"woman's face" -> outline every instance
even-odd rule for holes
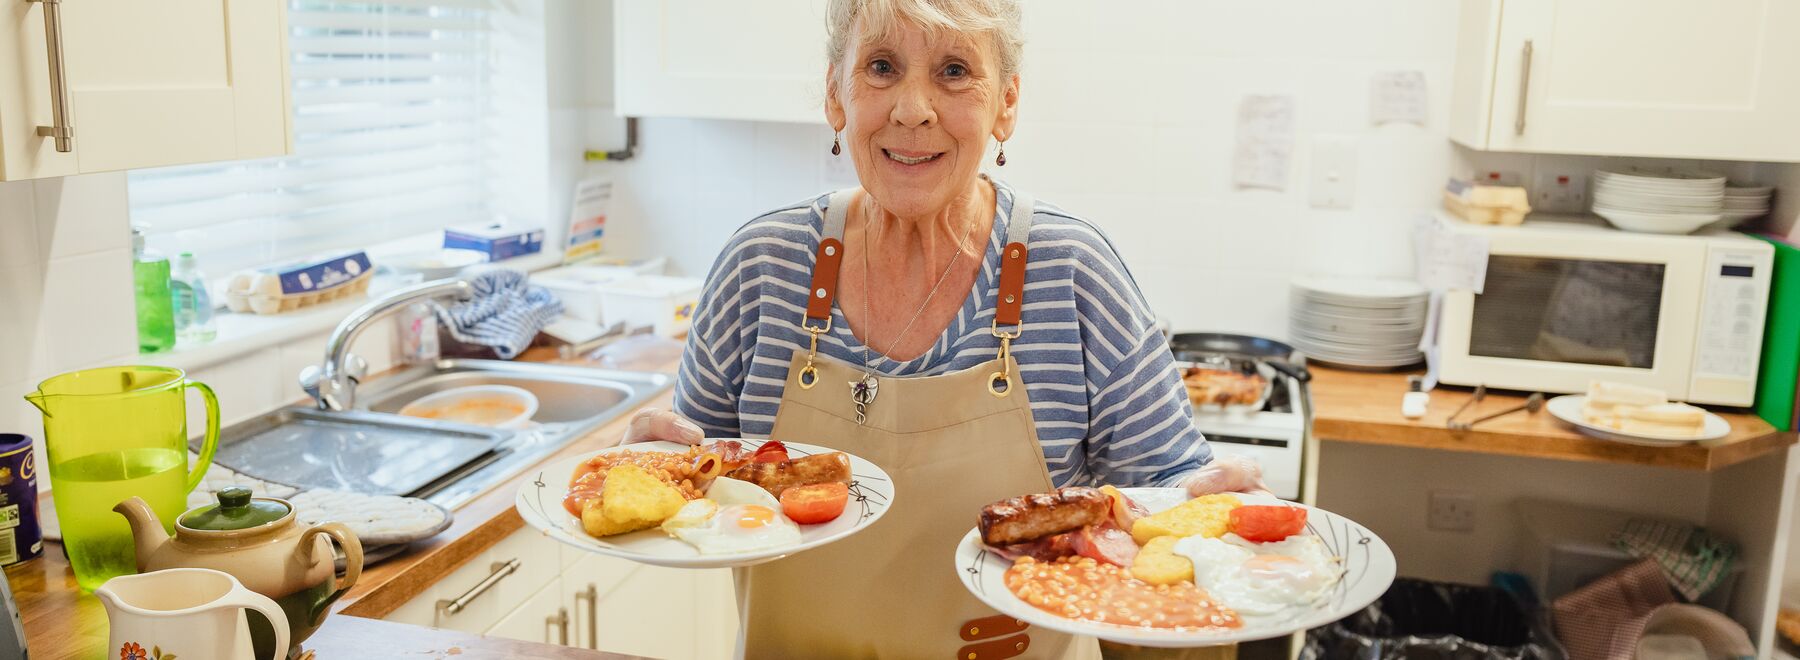
[[[872,41],[865,38],[862,21],[858,22],[843,61],[834,64],[828,73],[838,84],[828,84],[827,115],[832,127],[843,132],[844,147],[852,159],[863,186],[884,210],[906,218],[938,214],[968,189],[980,170],[988,138],[1004,139],[1012,133],[1018,95],[1018,76],[1000,77],[996,48],[991,38],[950,33],[934,34],[903,20],[887,37]]]

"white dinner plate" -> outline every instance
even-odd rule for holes
[[[687,447],[678,443],[659,441],[620,446],[559,461],[529,473],[531,479],[521,484],[514,503],[525,523],[572,547],[652,565],[682,568],[709,568],[749,566],[764,563],[846,538],[869,527],[888,510],[895,490],[887,474],[873,463],[850,454],[852,477],[849,502],[843,514],[831,521],[815,525],[800,525],[802,540],[798,544],[754,551],[723,554],[701,554],[695,547],[671,537],[656,528],[602,538],[587,535],[578,517],[569,513],[562,504],[575,470],[595,455],[627,451],[685,451]],[[784,443],[793,457],[831,452],[835,450],[802,443]],[[753,451],[762,441],[743,439],[745,451]]]
[[[1334,622],[1363,609],[1384,594],[1396,576],[1397,562],[1389,546],[1365,526],[1327,511],[1266,496],[1237,494],[1245,504],[1282,505],[1308,508],[1307,530],[1321,539],[1327,551],[1340,559],[1344,572],[1338,583],[1313,603],[1294,606],[1267,616],[1242,615],[1243,627],[1230,630],[1204,631],[1155,630],[1065,618],[1037,608],[1017,597],[1004,583],[1004,574],[1013,563],[992,552],[981,542],[978,528],[969,531],[956,549],[954,568],[968,590],[984,603],[1009,616],[1043,628],[1141,646],[1175,648],[1218,646],[1283,636]],[[1123,488],[1124,493],[1153,512],[1162,511],[1188,499],[1185,490],[1176,488]]]
[[[1338,299],[1352,303],[1386,301],[1415,301],[1426,296],[1427,292],[1423,286],[1412,280],[1339,277],[1295,277],[1290,284],[1295,288],[1323,300]]]
[[[1545,406],[1553,416],[1572,425],[1585,434],[1603,439],[1632,444],[1655,446],[1671,446],[1722,438],[1730,433],[1730,424],[1718,415],[1706,412],[1702,433],[1696,436],[1673,436],[1629,433],[1588,423],[1582,411],[1586,395],[1572,394],[1551,398]]]
[[[1716,212],[1704,214],[1656,214],[1640,213],[1598,206],[1594,206],[1593,212],[1619,228],[1632,231],[1668,234],[1687,234],[1721,219],[1721,214]]]

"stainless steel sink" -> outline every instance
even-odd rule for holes
[[[540,405],[531,428],[517,432],[499,445],[497,458],[440,479],[414,493],[450,509],[482,492],[493,484],[510,477],[589,432],[613,420],[673,386],[673,378],[665,374],[608,370],[569,366],[487,360],[443,360],[431,365],[417,366],[373,380],[359,387],[360,408],[376,414],[392,414],[413,400],[440,391],[469,385],[502,384],[523,388],[538,397]]]
[[[296,486],[377,490],[395,484],[405,484],[406,495],[424,498],[451,509],[673,386],[673,377],[663,374],[486,360],[443,360],[434,364],[416,366],[358,385],[357,408],[344,413],[296,408],[279,410],[223,430],[221,445],[220,464],[254,477]],[[499,383],[526,389],[538,397],[540,406],[529,429],[501,431],[397,415],[397,410],[415,399],[453,387]],[[396,467],[393,460],[382,459],[406,444],[442,449],[453,441],[468,445],[481,434],[492,434],[481,448],[406,469],[430,472],[374,478]],[[304,476],[310,483],[290,483]]]

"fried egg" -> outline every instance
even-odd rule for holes
[[[1196,585],[1205,590],[1216,600],[1241,614],[1252,615],[1274,614],[1288,607],[1309,604],[1323,596],[1340,579],[1342,571],[1335,559],[1328,554],[1317,536],[1297,535],[1279,542],[1257,543],[1245,540],[1233,533],[1219,538],[1187,537],[1175,543],[1174,552],[1190,559],[1194,563]]]
[[[720,477],[712,483],[706,497],[688,502],[661,526],[665,532],[695,547],[703,554],[720,554],[746,552],[801,543],[801,536],[798,526],[782,514],[779,501],[762,488],[740,480]]]

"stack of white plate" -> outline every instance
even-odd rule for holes
[[[1686,234],[1721,220],[1725,195],[1726,177],[1704,173],[1653,173],[1633,170],[1628,172],[1595,171],[1594,176],[1593,211],[1621,229],[1633,231],[1669,234]]]
[[[1418,346],[1424,326],[1428,292],[1419,284],[1410,280],[1301,277],[1291,281],[1289,334],[1292,344],[1310,359],[1357,368],[1392,368],[1416,364],[1421,358]]]
[[[1742,187],[1728,186],[1724,192],[1722,219],[1707,226],[1708,229],[1730,229],[1748,220],[1760,217],[1769,213],[1772,207],[1771,198],[1775,188],[1769,186],[1753,187]]]

